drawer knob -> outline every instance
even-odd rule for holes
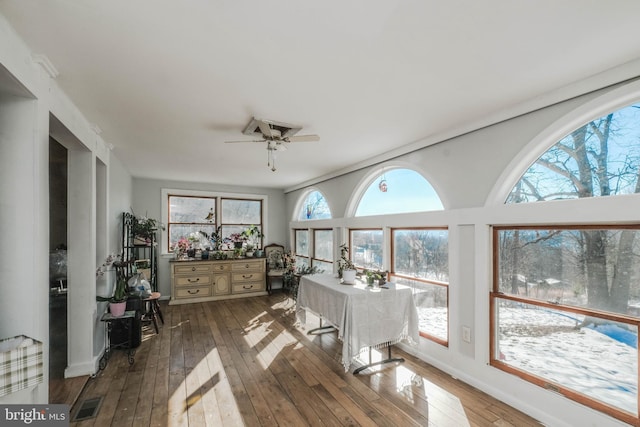
[[[192,268],[192,271],[196,271],[196,267],[194,265]]]
[[[192,283],[197,282],[199,281],[199,277],[194,280],[190,278],[186,279],[188,280],[188,282]]]
[[[253,274],[245,275],[243,273],[243,279],[249,279],[253,277]]]
[[[253,287],[253,285],[248,285],[250,286],[244,285],[243,284],[243,289],[252,289]]]
[[[248,268],[246,269],[250,268],[250,265],[249,264],[245,264],[245,268]]]
[[[191,294],[195,294],[199,293],[199,289],[195,289],[197,290],[188,290],[188,293]]]

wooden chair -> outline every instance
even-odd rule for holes
[[[284,246],[277,244],[270,244],[263,247],[266,260],[267,286],[267,291],[270,295],[272,292],[272,281],[274,278],[279,279],[282,281],[285,269],[284,268]]]

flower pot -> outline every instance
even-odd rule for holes
[[[357,271],[355,270],[354,270],[347,269],[343,270],[342,275],[343,283],[348,284],[353,284],[355,281]]]
[[[111,302],[109,305],[109,309],[112,316],[117,317],[121,316],[125,313],[126,309],[126,301],[122,301],[124,302],[116,302],[118,303]]]

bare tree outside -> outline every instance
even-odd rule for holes
[[[640,152],[640,105],[633,105],[588,123],[572,132],[553,146],[531,166],[516,185],[507,199],[507,203],[515,203],[608,196],[640,192],[639,168]],[[635,232],[622,230],[620,235],[614,239],[601,229],[584,229],[576,239],[579,246],[575,258],[580,261],[582,276],[580,285],[585,287],[589,307],[625,314],[631,293],[630,280],[633,275]],[[515,290],[518,272],[525,268],[522,263],[529,263],[528,259],[518,260],[518,251],[511,251],[511,264],[501,259],[501,268],[510,269],[511,286]],[[516,248],[527,241],[520,243],[517,232],[511,241],[502,243]]]

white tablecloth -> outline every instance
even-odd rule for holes
[[[362,283],[357,282],[353,285],[345,285],[340,283],[339,279],[330,274],[303,275],[299,282],[296,311],[297,319],[303,326],[306,322],[306,310],[312,311],[338,330],[338,338],[343,341],[342,362],[347,372],[351,363],[352,358],[368,347],[379,347],[404,341],[415,345],[419,340],[418,317],[411,288],[393,283],[384,284],[388,289],[373,290]]]

